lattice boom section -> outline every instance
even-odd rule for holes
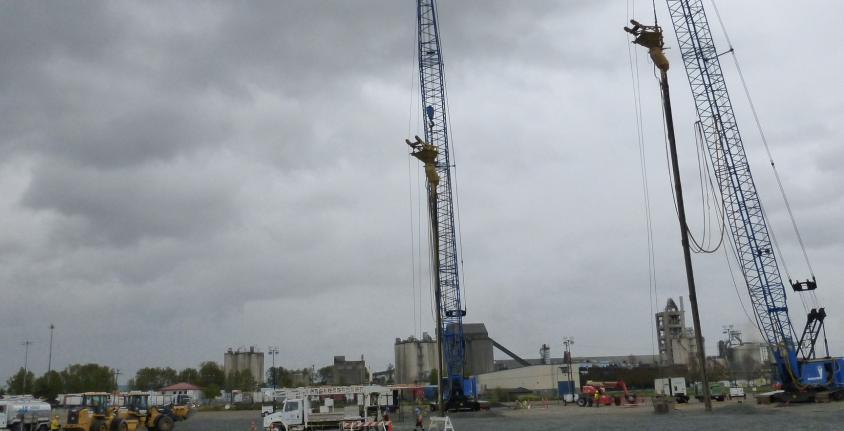
[[[669,10],[696,107],[724,203],[726,216],[730,225],[737,253],[755,312],[767,341],[772,344],[785,343],[789,350],[794,351],[794,331],[789,318],[785,292],[766,223],[741,138],[706,15],[701,0],[666,0]]]
[[[417,4],[418,30],[418,47],[421,89],[426,141],[436,146],[439,152],[438,169],[440,181],[437,191],[438,203],[437,209],[440,269],[438,276],[441,288],[442,316],[444,339],[444,355],[450,383],[454,378],[463,378],[464,346],[461,297],[460,290],[451,179],[452,179],[446,117],[446,106],[441,48],[439,39],[435,0],[419,0]]]

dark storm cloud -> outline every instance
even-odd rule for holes
[[[6,227],[0,234],[0,340],[10,346],[32,337],[37,364],[45,347],[45,325],[31,321],[32,309],[56,322],[61,337],[54,364],[95,360],[128,371],[150,365],[182,367],[220,358],[225,346],[258,343],[314,346],[283,351],[284,366],[320,365],[334,354],[367,355],[377,369],[392,360],[392,339],[431,328],[427,284],[411,289],[411,254],[425,253],[424,215],[415,161],[408,158],[402,139],[420,132],[414,59],[415,9],[412,1],[263,1],[240,4],[211,1],[186,3],[12,2],[0,4],[0,155],[0,213]],[[621,29],[630,6],[622,2],[528,1],[439,1],[459,187],[464,286],[471,321],[485,321],[494,337],[526,356],[563,335],[575,335],[584,354],[648,353],[652,331],[638,154],[635,143],[627,40]],[[831,285],[841,281],[836,258],[842,252],[841,213],[840,95],[828,89],[839,60],[823,53],[830,12],[821,6],[722,4],[765,124],[818,272]],[[685,292],[658,115],[657,92],[645,54],[639,52],[659,275],[658,305]],[[722,260],[696,256],[709,339],[714,341],[722,323],[744,319]],[[767,209],[795,273],[802,270],[786,213],[757,141],[746,108],[737,107]],[[671,59],[685,178],[696,187],[691,104],[678,58]],[[770,32],[747,23],[784,21],[819,18],[825,24],[806,29],[810,47],[800,38],[779,39],[780,48],[770,43]],[[10,374],[20,363],[16,349],[0,350],[0,376]],[[819,66],[807,70],[803,61],[781,61],[795,51],[812,58]],[[136,357],[125,339],[155,347]],[[417,297],[422,327],[413,322],[411,296]],[[636,3],[640,20],[651,15],[649,2]],[[623,325],[580,325],[597,317]],[[417,257],[416,277],[425,279],[426,263]],[[828,309],[844,307],[830,292]],[[689,213],[700,214],[694,200]]]
[[[56,232],[60,237],[78,239],[84,243],[127,245],[144,238],[164,237],[178,239],[197,239],[229,224],[238,222],[238,211],[228,184],[198,175],[188,163],[165,168],[153,165],[143,168],[102,171],[52,163],[44,163],[33,170],[34,179],[23,198],[22,204],[34,209],[54,211],[70,219],[79,221],[78,231]]]

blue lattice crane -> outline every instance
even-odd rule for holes
[[[437,308],[438,343],[441,347],[440,360],[440,409],[478,409],[474,391],[467,391],[464,372],[465,352],[465,340],[463,330],[463,318],[466,314],[461,299],[453,195],[451,154],[449,144],[445,87],[442,56],[435,0],[417,0],[417,48],[424,127],[424,141],[417,137],[416,142],[408,142],[414,150],[413,154],[425,163],[428,182],[428,204],[432,228],[431,244],[435,286],[435,297]]]
[[[813,308],[801,333],[796,332],[791,320],[787,303],[786,288],[779,266],[763,208],[758,195],[729,95],[707,17],[701,0],[666,0],[682,58],[690,85],[704,140],[714,171],[724,208],[724,215],[730,227],[732,242],[753,306],[758,327],[773,351],[777,372],[786,392],[783,398],[789,400],[814,398],[817,393],[824,392],[835,398],[844,398],[844,359],[831,357],[827,351],[825,357],[817,358],[815,349],[826,315],[824,308]],[[816,289],[817,285],[813,276],[805,281],[789,281],[789,286],[798,294]]]

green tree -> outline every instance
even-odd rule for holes
[[[226,380],[226,388],[228,391],[237,390],[248,392],[254,391],[257,387],[257,383],[250,370],[244,370],[240,371],[234,371],[230,373]]]
[[[334,380],[334,365],[330,365],[321,368],[317,371],[320,379],[323,384],[331,384]]]
[[[252,372],[249,369],[241,371],[240,375],[237,389],[246,392],[251,392],[256,390],[258,385],[256,380],[253,376]]]
[[[213,400],[220,396],[221,389],[219,385],[213,384],[202,387],[202,393],[205,398],[209,400]]]
[[[179,372],[177,378],[178,382],[184,382],[192,384],[197,384],[200,380],[199,371],[193,368],[186,368]]]
[[[430,379],[429,383],[432,385],[437,385],[439,379],[438,374],[438,370],[436,369],[432,369],[430,373]]]
[[[173,369],[169,367],[165,368],[156,368],[146,367],[138,370],[132,382],[133,388],[139,390],[157,390],[170,385],[174,384],[178,382],[178,373]]]
[[[99,391],[110,392],[116,389],[113,372],[111,368],[96,364],[91,363],[87,364],[74,364],[67,367],[61,373],[62,380],[64,383],[64,390],[68,393],[78,393],[90,391]]]
[[[270,367],[266,374],[267,383],[270,385],[274,384],[279,387],[293,387],[293,370],[289,370],[282,367]]]
[[[61,374],[58,372],[53,370],[36,379],[34,384],[35,388],[34,395],[50,401],[56,400],[57,395],[64,392],[64,383]]]
[[[226,377],[223,369],[215,362],[212,361],[202,362],[198,371],[199,373],[199,378],[198,382],[201,387],[207,387],[213,385],[217,387],[218,389],[224,387],[226,383]]]
[[[6,383],[8,389],[8,393],[14,395],[19,395],[31,393],[33,392],[35,388],[34,384],[35,380],[34,374],[30,371],[28,371],[21,367],[18,372],[8,379]]]

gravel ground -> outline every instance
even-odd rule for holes
[[[497,408],[487,412],[471,413],[457,413],[451,415],[456,431],[529,431],[584,430],[594,429],[607,430],[672,430],[715,430],[728,429],[753,431],[789,428],[803,430],[844,430],[844,403],[794,405],[788,406],[760,406],[747,403],[725,402],[715,404],[715,411],[710,414],[705,413],[701,403],[679,405],[667,415],[655,415],[650,405],[622,407],[582,408],[571,405],[567,407],[553,405],[546,409],[541,407],[528,410],[514,410],[506,408]],[[256,421],[259,431],[262,424],[257,411],[238,411],[234,412],[197,412],[188,421],[177,423],[175,431],[248,431],[252,420]],[[393,426],[396,431],[409,431],[414,428],[408,419]]]

